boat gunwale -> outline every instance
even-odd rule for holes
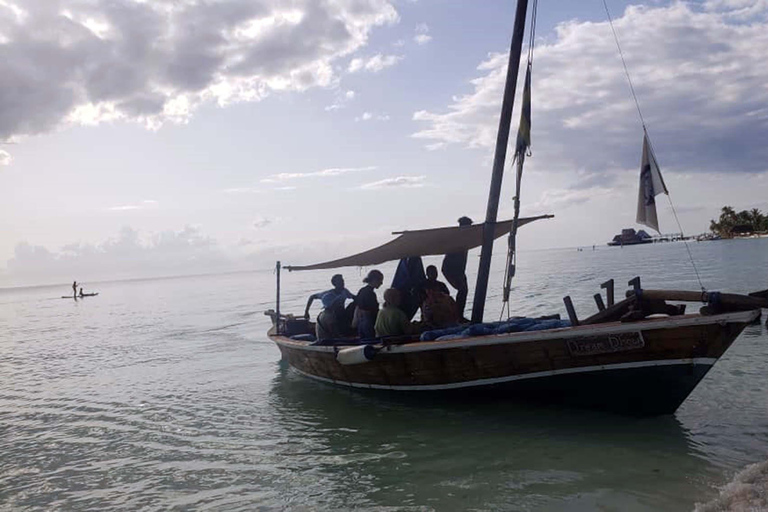
[[[493,345],[555,340],[566,338],[578,338],[599,335],[613,334],[703,325],[737,323],[752,323],[760,314],[760,310],[751,310],[707,316],[696,314],[671,317],[651,318],[629,323],[613,322],[603,324],[585,325],[535,331],[495,334],[439,341],[418,341],[413,343],[384,345],[379,339],[368,344],[383,348],[388,353],[406,353]],[[335,352],[341,349],[364,345],[363,343],[333,346],[323,345],[311,345],[306,342],[291,339],[285,336],[273,334],[271,328],[268,337],[278,345],[293,349],[318,352]],[[567,332],[567,336],[562,335]]]

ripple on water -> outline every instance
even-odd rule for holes
[[[277,363],[280,353],[263,334],[270,323],[261,310],[273,307],[274,276],[269,273],[103,284],[98,302],[47,300],[63,294],[56,289],[24,291],[19,301],[3,291],[0,312],[0,464],[0,507],[12,510],[166,510],[170,509],[257,510],[691,510],[698,500],[700,510],[728,510],[746,502],[762,508],[764,465],[736,476],[746,465],[762,461],[768,451],[768,405],[763,397],[768,381],[765,326],[750,326],[674,417],[637,420],[583,411],[514,404],[445,401],[424,397],[409,398],[353,392],[307,381]],[[619,285],[640,273],[645,286],[685,287],[691,284],[684,273],[685,249],[672,244],[638,250],[520,252],[511,305],[513,314],[563,314],[562,295],[571,295],[580,316],[591,314],[599,284],[612,276]],[[738,269],[768,265],[768,244],[748,256],[727,252],[727,246],[700,244],[711,289],[751,290],[753,276]],[[304,311],[306,291],[324,289],[331,274],[285,276],[284,311]],[[498,286],[488,312],[492,318],[500,313]],[[360,280],[355,272],[346,272],[349,283]]]

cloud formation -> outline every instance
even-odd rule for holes
[[[761,172],[768,169],[768,147],[764,142],[768,133],[768,59],[764,50],[768,45],[768,4],[735,0],[706,2],[702,8],[679,1],[665,7],[631,6],[614,22],[661,166],[684,172]],[[608,23],[570,21],[557,26],[554,39],[537,43],[533,75],[532,165],[555,171],[584,171],[601,173],[613,169],[628,169],[639,165],[642,130]],[[456,97],[444,112],[417,111],[412,118],[425,126],[412,136],[427,141],[429,150],[452,145],[473,148],[491,148],[495,141],[507,59],[506,54],[492,54],[477,67],[481,74],[471,82],[472,92]],[[514,114],[513,131],[520,115]]]
[[[387,114],[374,114],[370,112],[364,112],[361,116],[357,116],[355,119],[356,122],[365,121],[369,121],[373,120],[378,121],[388,121],[392,118]]]
[[[196,0],[3,0],[0,4],[0,139],[49,131],[63,123],[94,123],[120,119],[138,121],[153,127],[170,120],[183,122],[202,102],[213,101],[223,105],[243,101],[257,101],[275,91],[297,91],[334,85],[338,79],[336,63],[364,47],[373,28],[398,22],[398,12],[389,0],[296,0],[289,3],[273,0],[237,0],[200,2]],[[390,63],[385,58],[378,64],[366,62],[364,67],[376,68]]]
[[[158,201],[152,200],[145,200],[140,203],[136,204],[122,205],[110,207],[109,206],[108,210],[113,211],[126,211],[146,209],[150,208],[154,208],[158,206]]]
[[[337,110],[342,109],[346,107],[348,103],[354,99],[356,95],[355,91],[351,90],[344,91],[346,92],[337,91],[335,101],[331,104],[326,106],[324,110],[330,112]]]
[[[319,177],[333,177],[345,174],[369,171],[377,169],[375,166],[366,166],[368,167],[346,168],[330,168],[319,171],[306,173],[280,173],[271,175],[261,180],[262,183],[276,183],[291,180]]]
[[[273,224],[274,220],[266,217],[261,216],[256,218],[253,222],[253,227],[257,229],[265,228],[266,227],[272,224]]]
[[[403,56],[378,54],[368,58],[355,58],[351,60],[348,69],[349,73],[354,73],[364,71],[376,73],[381,71],[386,68],[393,66],[403,59]]]
[[[24,242],[17,245],[13,256],[7,263],[9,277],[15,281],[28,283],[72,280],[74,275],[79,279],[88,279],[172,275],[209,272],[231,268],[232,260],[222,252],[215,240],[202,234],[196,226],[186,226],[182,230],[162,232],[143,239],[137,231],[129,227],[123,227],[118,236],[99,244],[70,244],[56,252]]]
[[[426,44],[432,40],[432,36],[428,35],[429,29],[427,23],[422,23],[417,25],[415,29],[416,35],[414,36],[414,40],[418,45],[422,45]]]
[[[360,189],[367,190],[371,190],[391,188],[419,188],[425,185],[426,176],[397,176],[399,177],[389,178],[366,184],[360,186]]]

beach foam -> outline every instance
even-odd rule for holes
[[[768,510],[768,460],[763,462],[750,465],[736,475],[733,480],[722,488],[719,497],[705,504],[696,503],[695,512],[719,512],[723,511],[734,512],[748,512]]]

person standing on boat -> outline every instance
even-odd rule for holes
[[[379,305],[375,291],[378,288],[383,284],[383,274],[378,270],[371,270],[363,281],[366,285],[359,290],[355,303],[356,307],[355,311],[353,324],[357,326],[358,336],[362,339],[371,339],[375,337],[375,326]]]
[[[346,288],[342,274],[337,274],[332,277],[331,281],[333,288],[327,291],[315,293],[309,297],[304,314],[305,318],[309,320],[309,311],[314,300],[320,299],[323,305],[323,309],[318,316],[316,324],[316,335],[319,340],[337,338],[347,333],[351,322],[351,316],[345,308],[345,302],[348,298],[354,301],[356,297]]]
[[[76,298],[77,298],[77,283],[75,280],[72,285],[73,293],[73,297]]]
[[[459,317],[463,319],[468,292],[468,286],[466,274],[467,256],[467,250],[461,252],[448,254],[444,257],[441,270],[444,276],[450,285],[457,290],[456,300]],[[473,222],[469,217],[463,216],[457,220],[460,227],[471,226]]]

